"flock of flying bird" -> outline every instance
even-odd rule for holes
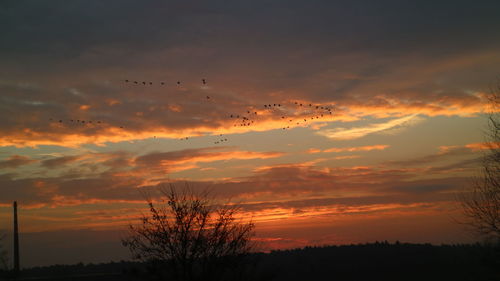
[[[311,103],[303,103],[296,101],[292,103],[288,102],[285,104],[278,103],[268,104],[264,104],[262,108],[253,107],[240,114],[230,114],[229,118],[235,120],[233,127],[255,126],[262,115],[279,115],[283,123],[282,130],[286,130],[302,124],[306,124],[310,119],[309,123],[313,120],[318,120],[333,114],[331,107],[320,105],[314,105]],[[85,125],[103,125],[105,122],[98,120],[89,120],[71,119],[67,120],[50,118],[50,122],[61,123],[71,123]],[[124,79],[125,83],[135,85],[150,86],[158,84],[158,85],[163,86],[168,84],[165,82],[139,81]],[[217,134],[217,139],[213,141],[216,144],[220,144],[228,141],[228,139],[221,134]],[[204,77],[201,81],[203,86],[207,86],[207,81]],[[183,84],[178,80],[175,84],[179,87]],[[185,141],[190,139],[189,137],[184,137],[179,140]],[[206,100],[210,100],[210,96],[206,96]],[[119,126],[122,130],[125,126]]]
[[[162,82],[143,81],[138,81],[134,80],[134,81],[128,79],[124,79],[125,83],[130,83],[130,84],[146,86],[147,85],[151,86],[156,85],[164,86],[168,86],[168,83],[166,82],[160,81]],[[205,78],[204,77],[201,81],[202,85],[205,86],[207,85],[207,82]],[[176,84],[177,87],[181,87],[182,85],[181,81],[177,81]],[[206,96],[206,99],[210,99],[210,96]]]
[[[138,85],[150,85],[157,84],[150,81],[149,82],[143,81],[134,81],[127,79],[125,79],[125,83],[130,83]],[[201,79],[202,84],[205,85],[207,84],[206,79],[202,78],[204,79]],[[157,83],[162,86],[167,85],[167,83],[162,81],[162,82]],[[181,81],[177,81],[176,84],[177,86],[181,86]]]
[[[54,123],[58,123],[62,124],[63,123],[68,123],[84,125],[104,125],[105,123],[104,121],[96,120],[89,120],[71,119],[65,119],[67,120],[59,119],[49,118],[49,122],[50,121]],[[122,126],[118,126],[122,129],[125,128]]]
[[[282,129],[285,130],[290,128],[290,126],[294,124],[299,125],[302,123],[307,123],[310,117],[311,120],[323,118],[328,115],[332,115],[332,108],[319,105],[308,104],[303,104],[298,102],[294,102],[295,108],[292,106],[287,106],[280,104],[263,104],[264,110],[272,111],[271,115],[272,114],[280,113],[285,125]],[[238,119],[240,121],[233,125],[235,126],[250,126],[255,124],[254,119],[258,114],[258,111],[248,111],[244,114],[239,115],[232,114],[228,117]],[[297,115],[298,110],[303,110],[298,114]]]

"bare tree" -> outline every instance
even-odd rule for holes
[[[497,87],[491,91],[489,98],[491,107],[488,119],[488,130],[486,134],[488,149],[483,158],[482,163],[482,171],[481,176],[476,178],[470,188],[460,195],[460,201],[465,217],[464,223],[469,226],[476,232],[482,236],[500,241],[500,119],[499,115],[500,105],[500,82]]]
[[[232,270],[241,266],[245,256],[254,248],[251,238],[254,234],[254,223],[238,221],[235,217],[239,210],[237,206],[229,204],[217,205],[208,192],[195,193],[188,186],[180,192],[173,184],[168,187],[160,189],[164,198],[159,207],[148,198],[149,213],[142,216],[140,224],[136,225],[130,225],[130,235],[122,241],[124,246],[128,247],[136,259],[144,261],[154,265],[156,269],[161,268],[161,278],[167,278],[171,280],[222,280],[235,277],[229,277]]]

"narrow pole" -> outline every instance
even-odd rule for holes
[[[14,212],[14,271],[16,274],[18,273],[20,268],[19,255],[19,245],[18,228],[18,224],[17,207],[17,203],[15,200],[13,204]]]

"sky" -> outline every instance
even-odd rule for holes
[[[135,223],[146,207],[144,194],[170,183],[180,187],[187,184],[197,191],[208,187],[219,199],[240,203],[243,217],[254,219],[257,239],[265,250],[313,245],[363,243],[378,240],[439,243],[461,243],[475,240],[457,221],[461,217],[455,196],[477,177],[484,148],[487,109],[486,96],[500,75],[499,1],[437,1],[117,1],[0,1],[0,231],[7,234],[8,244],[12,229],[12,201],[19,201],[22,266],[62,263],[97,262],[130,258],[120,243],[127,225]]]

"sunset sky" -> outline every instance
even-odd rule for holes
[[[189,184],[195,189],[209,188],[221,199],[240,203],[245,216],[254,218],[258,240],[268,249],[314,245],[371,242],[378,240],[441,243],[467,242],[474,240],[456,221],[460,216],[455,193],[467,186],[478,172],[486,127],[486,95],[500,76],[500,1],[394,1],[0,1],[0,232],[12,234],[12,201],[17,200],[20,206],[21,262],[23,266],[84,261],[107,261],[129,257],[120,243],[125,228],[145,210],[143,192],[168,183]],[[54,251],[48,259],[43,252]]]

